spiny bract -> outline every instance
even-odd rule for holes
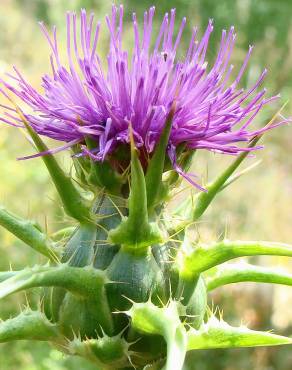
[[[52,39],[45,27],[41,26],[52,50],[52,75],[43,75],[43,95],[36,91],[22,76],[16,68],[11,82],[3,81],[1,92],[12,104],[1,117],[2,122],[26,128],[39,153],[24,158],[41,156],[57,189],[66,213],[76,221],[76,227],[59,231],[51,238],[32,222],[24,220],[0,207],[0,224],[24,242],[49,259],[49,263],[20,271],[0,272],[0,297],[35,287],[45,287],[39,311],[27,309],[18,316],[0,323],[0,342],[24,339],[48,341],[66,354],[82,356],[94,362],[101,369],[155,369],[178,370],[183,368],[187,351],[200,349],[289,344],[291,339],[268,333],[253,331],[243,327],[232,327],[207,311],[207,292],[223,285],[244,281],[266,282],[292,285],[292,276],[286,273],[249,265],[219,265],[238,257],[260,255],[292,256],[292,246],[279,243],[225,240],[208,245],[193,243],[186,237],[186,228],[199,219],[217,194],[237,178],[236,170],[249,152],[259,148],[256,144],[264,132],[282,123],[272,120],[263,128],[248,132],[248,127],[262,107],[277,98],[264,98],[265,89],[257,91],[267,71],[262,72],[255,84],[247,91],[237,88],[253,48],[248,53],[235,79],[230,83],[232,67],[230,60],[235,39],[234,28],[222,32],[222,40],[213,66],[208,69],[205,59],[209,39],[213,26],[211,20],[201,41],[197,41],[195,28],[184,61],[177,60],[176,53],[186,21],[182,20],[176,38],[174,34],[175,10],[164,17],[157,37],[152,47],[152,25],[154,7],[144,14],[144,26],[141,38],[135,13],[133,17],[134,45],[131,59],[122,46],[123,9],[113,6],[112,15],[106,19],[110,35],[110,45],[107,60],[107,73],[96,51],[100,25],[94,26],[94,17],[81,10],[79,33],[76,14],[67,13],[67,40],[68,68],[62,64],[59,54],[55,28]],[[193,199],[189,198],[177,209],[173,221],[164,206],[183,177],[200,188],[188,172],[195,149],[203,149],[238,155],[236,160],[212,183],[203,188]],[[61,168],[53,154],[69,147],[71,151],[78,185]],[[39,134],[65,143],[56,149],[48,149]],[[31,111],[25,112],[14,101],[11,92],[28,105]],[[247,147],[239,146],[239,142],[247,142]]]

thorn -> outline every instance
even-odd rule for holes
[[[120,295],[134,305],[136,302],[135,302],[131,299],[128,297],[124,295]]]
[[[132,367],[136,370],[137,369],[134,365],[131,359],[130,354],[129,352],[127,355],[126,353],[126,356],[128,360]]]
[[[48,234],[48,219],[46,213],[44,216],[45,230],[45,234]]]
[[[142,340],[142,337],[137,338],[135,341],[129,342],[128,341],[128,345],[131,346]],[[134,353],[135,353],[137,352],[131,351]]]
[[[104,330],[103,329],[103,328],[100,324],[99,326],[102,333],[103,337],[108,337]]]
[[[18,308],[21,314],[22,313],[23,313],[22,305],[23,304],[18,302]],[[12,317],[11,315],[10,319]]]
[[[25,299],[27,307],[31,310],[30,304],[28,298],[27,294],[28,293],[24,292]]]
[[[192,329],[194,329],[190,324],[186,322],[185,325],[189,330]]]
[[[189,318],[196,318],[200,317],[200,315],[196,315],[184,314],[185,315],[181,315],[186,317]]]
[[[169,297],[172,297],[173,293],[172,291],[171,280],[169,276],[168,280],[169,282],[168,287],[169,285]]]
[[[141,353],[134,351],[129,351],[129,353],[138,358],[143,359],[144,357]]]
[[[107,236],[109,232],[105,227],[98,223],[95,223],[96,226],[103,230],[106,234]]]
[[[114,207],[117,211],[121,217],[122,221],[125,217],[121,212],[118,206],[116,205],[111,196],[108,197],[108,198],[113,205]]]
[[[106,283],[109,284],[128,284],[129,286],[130,282],[124,282],[118,281],[110,280]],[[126,298],[125,296],[124,298]]]
[[[125,311],[117,310],[118,311],[113,311],[110,313],[115,314],[127,314],[125,315],[130,316],[129,313],[131,311],[127,310],[129,311]]]
[[[44,310],[44,305],[45,299],[44,294],[42,297],[41,295],[39,302],[38,300],[37,306],[38,310],[42,312],[43,314]]]
[[[159,296],[157,293],[156,297],[159,301],[163,308],[167,306],[166,305]]]
[[[166,243],[169,242],[169,241],[178,243],[183,244],[183,241],[179,239],[176,239],[170,238],[166,240]]]
[[[122,338],[122,336],[126,331],[128,328],[129,330],[130,324],[129,322],[115,337]]]

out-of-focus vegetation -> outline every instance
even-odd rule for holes
[[[215,28],[209,50],[209,61],[214,58],[222,29],[235,24],[238,36],[232,62],[236,65],[243,59],[249,44],[256,45],[243,85],[249,85],[266,65],[270,72],[265,83],[271,94],[281,93],[282,99],[279,105],[267,110],[257,121],[257,125],[263,125],[283,103],[292,96],[292,2],[288,0],[178,0],[174,1],[160,0],[124,0],[126,20],[130,22],[132,10],[141,16],[146,8],[154,4],[158,8],[155,19],[157,27],[163,13],[173,7],[177,9],[178,19],[187,15],[188,25],[183,38],[182,52],[187,43],[193,25],[200,25],[202,32],[209,18],[214,18]],[[288,242],[292,241],[291,217],[292,213],[292,127],[282,127],[266,135],[264,141],[266,149],[256,155],[263,162],[220,195],[206,215],[205,222],[197,226],[194,233],[203,240],[221,237],[226,234],[231,238],[260,239]],[[50,25],[56,24],[62,38],[65,30],[64,14],[66,10],[78,10],[82,7],[94,10],[98,19],[102,19],[110,11],[111,1],[102,0],[0,0],[0,70],[1,76],[14,65],[18,66],[36,87],[40,86],[40,75],[48,70],[49,61],[47,44],[38,28],[37,21],[43,20]],[[35,219],[51,232],[63,221],[52,185],[40,159],[22,162],[15,159],[33,151],[21,130],[0,125],[0,199],[10,210]],[[240,317],[254,329],[267,329],[273,327],[280,333],[292,335],[292,290],[286,287],[255,286],[249,283],[217,291],[213,296],[214,306],[220,303],[224,310],[224,318],[235,324],[240,324]],[[242,369],[267,370],[288,370],[292,368],[292,352],[290,348],[263,349],[203,352],[191,355],[188,370],[238,370]],[[79,369],[92,370],[92,366],[78,359],[69,359],[42,343],[20,342],[0,345],[0,370],[72,370]],[[2,229],[0,233],[0,269],[7,270],[10,263],[16,269],[26,265],[31,265],[42,261],[24,245]],[[230,158],[201,152],[196,158],[193,170],[206,182],[227,165]],[[0,304],[0,317],[5,318],[17,312],[26,302],[24,295],[19,294]],[[292,264],[284,258],[261,258],[256,262],[274,265],[281,265],[291,270]],[[105,55],[106,51],[107,31],[102,36],[100,52]],[[288,102],[284,112],[286,116],[292,115],[292,105]],[[130,23],[124,39],[130,39]],[[250,157],[246,165],[256,160]]]

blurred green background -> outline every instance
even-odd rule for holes
[[[162,14],[175,6],[179,18],[187,16],[189,24],[184,34],[180,55],[188,42],[192,26],[199,25],[202,33],[209,18],[214,18],[215,28],[210,43],[208,60],[212,61],[215,56],[222,29],[234,24],[237,30],[237,41],[233,56],[233,62],[238,69],[250,43],[255,45],[253,56],[242,84],[249,86],[265,66],[270,70],[265,84],[271,95],[281,92],[281,102],[263,113],[255,124],[262,125],[278,110],[283,103],[288,102],[284,112],[286,116],[292,116],[292,106],[289,100],[292,95],[292,0],[182,0],[171,1],[161,0],[124,0],[127,25],[125,39],[129,41],[131,12],[135,11],[140,17],[146,8],[154,4],[157,9],[155,20],[157,27]],[[292,241],[291,223],[292,219],[292,127],[282,127],[266,135],[264,139],[266,149],[246,161],[246,166],[260,159],[261,163],[250,173],[242,178],[219,196],[205,216],[204,222],[196,227],[194,234],[203,241],[217,239],[226,234],[229,238],[257,239],[288,242]],[[0,71],[1,77],[16,64],[34,86],[39,87],[41,74],[48,70],[48,48],[36,22],[43,19],[50,27],[56,23],[60,37],[64,40],[64,14],[66,10],[78,10],[82,7],[94,10],[98,19],[104,20],[104,15],[110,11],[111,1],[101,0],[0,0]],[[15,158],[32,153],[30,145],[19,130],[1,124],[0,145],[0,202],[18,214],[35,219],[51,233],[64,223],[54,191],[40,159],[19,162]],[[223,308],[225,320],[237,326],[242,321],[249,324],[250,328],[267,330],[273,327],[278,333],[292,335],[292,289],[280,286],[272,287],[265,285],[244,284],[217,290],[210,302]],[[203,370],[292,370],[292,353],[291,348],[274,348],[248,349],[195,353],[190,356],[188,369]],[[56,370],[95,369],[90,364],[78,359],[68,359],[45,344],[20,342],[0,345],[0,370]],[[15,269],[41,262],[40,258],[9,234],[0,228],[0,270],[7,270],[10,264]],[[196,158],[193,169],[205,183],[228,164],[231,158],[202,152]],[[24,294],[18,294],[0,303],[0,317],[4,319],[18,312],[27,303]],[[292,265],[287,259],[269,257],[252,261],[267,265],[280,265],[291,271]],[[108,37],[104,23],[100,52],[105,56]],[[33,303],[37,292],[30,292]],[[58,159],[65,161],[63,153]]]

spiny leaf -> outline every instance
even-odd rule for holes
[[[28,220],[25,220],[7,211],[4,207],[0,206],[0,225],[9,231],[13,234],[18,238],[38,252],[44,255],[49,258],[53,261],[57,261],[59,259],[57,257],[58,253],[54,245],[45,234],[40,231],[37,227],[35,227],[34,223]]]
[[[273,268],[268,268],[256,266],[245,263],[243,264],[226,264],[217,268],[215,273],[207,279],[207,287],[208,291],[213,290],[221,286],[234,283],[245,282],[250,282],[267,283],[287,285],[292,286],[292,274],[286,273],[285,271],[277,270]]]
[[[98,293],[107,281],[104,273],[91,267],[80,268],[68,266],[67,264],[62,264],[56,267],[44,266],[37,266],[19,271],[12,277],[0,283],[0,299],[5,297],[13,293],[35,287],[39,287],[56,286],[64,288],[77,295],[87,297],[88,294],[93,294],[93,289]]]
[[[28,310],[23,312],[18,316],[14,318],[9,319],[0,323],[0,342],[5,342],[17,340],[28,340],[51,341],[60,341],[60,336],[57,325],[50,323],[48,319],[41,312]]]
[[[158,195],[161,190],[162,180],[162,176],[164,168],[166,152],[167,147],[173,118],[175,111],[175,106],[174,104],[168,115],[162,132],[158,143],[156,147],[153,155],[151,159],[148,164],[147,171],[145,178],[147,194],[147,199],[148,209],[151,209],[155,204]]]
[[[0,299],[16,292],[25,290],[36,287],[59,287],[67,290],[78,298],[86,299],[92,310],[95,309],[99,317],[99,323],[107,333],[112,333],[112,316],[106,300],[104,285],[108,282],[105,273],[90,266],[81,268],[76,267],[72,267],[66,264],[61,264],[55,267],[45,266],[37,266],[17,272],[16,275],[0,283]]]
[[[131,324],[134,329],[146,334],[157,335],[161,335],[164,337],[167,344],[167,354],[166,365],[162,368],[165,370],[181,370],[183,366],[186,350],[186,332],[184,326],[180,321],[176,303],[171,301],[167,306],[160,308],[154,305],[150,301],[146,303],[134,303],[131,309],[127,312],[131,319]]]
[[[224,240],[224,241],[205,246],[197,245],[190,253],[178,255],[177,262],[180,274],[186,278],[193,279],[193,277],[215,266],[235,258],[247,256],[266,255],[287,256],[292,257],[292,246],[287,244],[262,241],[234,241]]]
[[[237,327],[233,327],[222,320],[219,320],[213,315],[206,324],[203,324],[200,330],[190,329],[187,334],[188,342],[188,350],[208,349],[217,348],[228,348],[247,347],[268,346],[272,346],[288,344],[292,344],[292,339],[267,332],[255,331],[249,329],[243,326]]]

